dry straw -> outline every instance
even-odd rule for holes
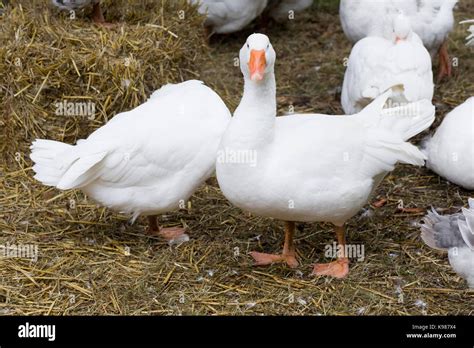
[[[145,101],[152,91],[166,83],[182,81],[196,76],[196,59],[204,54],[206,47],[201,31],[203,18],[185,0],[173,1],[101,1],[107,21],[114,23],[115,27],[108,29],[96,26],[89,19],[89,8],[80,11],[72,18],[70,12],[57,10],[46,0],[37,1],[14,1],[0,21],[0,84],[2,91],[1,107],[3,111],[2,132],[7,141],[2,141],[0,150],[9,157],[37,136],[70,142],[85,136],[119,112],[126,111]],[[76,103],[76,110],[80,102],[95,106],[94,115],[66,115],[58,111],[58,103]]]
[[[222,315],[236,314],[299,315],[353,315],[474,314],[474,293],[466,290],[465,282],[452,271],[444,255],[425,247],[419,236],[418,223],[423,214],[399,211],[401,200],[406,208],[443,207],[447,213],[457,211],[472,194],[446,182],[425,168],[402,166],[386,177],[374,199],[386,198],[386,204],[379,208],[369,207],[373,216],[357,215],[348,224],[348,241],[365,245],[366,259],[362,262],[353,262],[350,275],[343,280],[310,277],[311,263],[324,261],[324,246],[335,241],[330,225],[308,224],[299,226],[296,243],[300,267],[294,271],[282,265],[252,269],[248,251],[279,252],[283,234],[281,223],[247,214],[232,206],[222,195],[215,182],[202,188],[192,198],[192,204],[187,210],[166,214],[160,221],[167,226],[185,223],[189,226],[191,241],[172,249],[161,240],[144,236],[142,219],[132,226],[127,224],[128,217],[100,208],[78,191],[63,192],[35,183],[25,149],[31,139],[40,136],[72,142],[88,133],[118,112],[130,109],[163,83],[197,77],[212,85],[232,109],[238,104],[242,89],[242,78],[234,59],[246,36],[254,31],[266,30],[278,52],[277,77],[280,113],[287,112],[291,104],[297,112],[321,112],[335,114],[341,112],[340,103],[334,96],[344,74],[343,58],[349,54],[350,46],[339,25],[337,1],[319,0],[311,10],[284,26],[270,24],[267,28],[254,27],[233,35],[213,38],[209,55],[203,45],[202,19],[188,8],[184,22],[176,17],[180,1],[156,2],[112,1],[104,2],[103,7],[107,21],[122,24],[109,30],[94,26],[89,19],[90,8],[78,13],[76,20],[70,21],[68,13],[52,10],[46,0],[33,9],[25,0],[21,9],[16,1],[0,22],[0,73],[1,102],[0,133],[8,136],[0,141],[1,149],[8,148],[9,169],[0,171],[0,244],[32,244],[38,246],[39,256],[36,262],[23,258],[0,258],[0,314],[143,314],[170,315],[175,314]],[[465,46],[465,27],[458,26],[450,37],[450,53],[460,60],[454,77],[438,86],[435,95],[438,123],[446,112],[474,93],[474,55],[472,49]],[[97,103],[97,117],[92,121],[84,117],[55,117],[53,102],[64,100],[78,101],[82,95]],[[472,7],[467,0],[460,3],[455,20],[474,18]],[[130,56],[134,59],[128,68],[122,62]],[[132,81],[128,89],[122,86],[123,79]],[[22,63],[21,68],[11,64],[19,57]],[[21,34],[19,43],[14,37],[17,31]]]

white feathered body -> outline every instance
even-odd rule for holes
[[[426,140],[424,144],[424,151],[428,158],[427,163],[427,167],[448,180],[469,190],[474,190],[474,97],[472,97],[446,115],[443,121],[432,137]]]
[[[474,289],[474,251],[469,248],[465,247],[458,248],[452,248],[448,250],[448,255],[449,261],[454,271],[467,281],[469,287]]]
[[[382,22],[387,14],[392,14],[402,11],[404,15],[409,17],[413,30],[419,35],[427,49],[433,55],[437,52],[440,46],[444,41],[453,27],[454,22],[453,9],[458,0],[351,0],[341,0],[340,7],[340,16],[343,29],[347,37],[354,43],[370,35],[381,35],[380,30]]]
[[[262,13],[267,5],[267,0],[188,0],[193,4],[198,4],[200,13],[206,16],[206,25],[212,28],[214,33],[225,34],[235,32],[243,29]]]
[[[413,102],[424,99],[431,100],[434,92],[433,75],[430,55],[419,38],[415,33],[411,33],[408,39],[395,43],[382,37],[369,36],[359,41],[354,45],[349,58],[342,89],[341,100],[343,108],[346,114],[353,114],[360,111],[373,100],[392,86],[403,85],[403,91],[393,94],[390,99],[390,103],[400,103]]]
[[[31,158],[35,163],[33,169],[36,173],[35,178],[47,185],[63,189],[80,189],[102,205],[117,211],[137,215],[158,214],[178,208],[180,204],[188,199],[202,182],[206,180],[214,171],[216,154],[220,138],[230,119],[230,113],[218,95],[199,81],[189,81],[176,85],[166,85],[152,95],[148,101],[134,109],[117,115],[105,125],[94,132],[87,139],[79,141],[75,146],[48,140],[36,140],[32,146]]]
[[[245,92],[244,97],[222,139],[220,150],[235,154],[239,151],[250,151],[256,154],[256,163],[217,163],[216,173],[222,192],[236,206],[261,216],[290,221],[324,221],[340,225],[357,213],[366,202],[373,188],[374,177],[393,168],[397,161],[419,165],[424,163],[422,154],[412,145],[403,141],[408,137],[422,131],[434,121],[434,107],[428,102],[422,104],[423,113],[411,117],[390,116],[382,117],[382,108],[387,98],[387,93],[357,116],[297,115],[278,117],[268,117],[272,114],[271,105],[244,106]]]

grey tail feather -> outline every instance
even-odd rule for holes
[[[424,223],[421,227],[421,237],[425,244],[434,249],[444,251],[454,247],[461,247],[466,245],[463,239],[458,226],[458,222],[460,214],[456,214],[444,216],[439,215],[433,207],[423,219]]]
[[[434,208],[430,208],[432,209],[423,219],[424,224],[421,227],[421,237],[425,244],[434,249],[443,251],[447,251],[447,249],[442,247],[438,245],[436,238],[437,233],[435,229],[435,224],[439,221],[441,216],[436,212]]]

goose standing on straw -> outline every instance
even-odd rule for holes
[[[357,115],[349,116],[332,116],[316,114],[304,114],[276,117],[276,86],[274,69],[276,54],[268,37],[262,34],[252,34],[240,50],[240,65],[244,80],[243,96],[221,141],[219,152],[237,156],[218,156],[216,170],[218,182],[224,195],[234,204],[242,209],[258,215],[285,221],[285,241],[282,254],[276,255],[257,252],[250,253],[258,265],[266,265],[276,262],[286,262],[291,268],[298,265],[294,243],[295,222],[330,222],[334,224],[339,245],[345,250],[345,223],[365,205],[374,187],[374,178],[383,173],[392,170],[397,162],[419,165],[424,165],[424,155],[406,140],[428,128],[434,120],[434,107],[428,99],[410,105],[408,114],[402,116],[400,108],[382,109],[391,92],[384,93]],[[347,276],[349,269],[349,259],[344,251],[336,261],[328,264],[317,264],[312,272],[317,275],[327,275],[341,278]],[[244,157],[236,155],[251,152],[255,161],[246,161]]]
[[[35,140],[31,146],[31,158],[34,163],[35,178],[45,185],[55,187],[62,190],[79,189],[100,204],[116,211],[132,215],[132,222],[140,215],[148,215],[149,225],[148,232],[166,238],[170,243],[188,239],[182,227],[162,228],[157,225],[157,215],[181,208],[198,187],[213,174],[219,141],[230,119],[230,112],[217,94],[199,81],[191,80],[175,85],[167,85],[152,94],[148,101],[130,111],[118,114],[103,126],[95,131],[86,139],[78,141],[75,146],[56,141],[40,139]]]

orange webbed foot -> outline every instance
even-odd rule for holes
[[[265,266],[270,265],[274,263],[286,263],[289,267],[294,268],[298,267],[299,264],[294,254],[283,254],[279,255],[273,254],[269,254],[257,252],[250,252],[249,254],[254,260],[254,266]]]
[[[312,275],[331,276],[336,278],[341,279],[347,276],[349,272],[349,260],[346,258],[342,258],[330,263],[321,264],[323,263],[314,265],[314,269],[313,270]]]

